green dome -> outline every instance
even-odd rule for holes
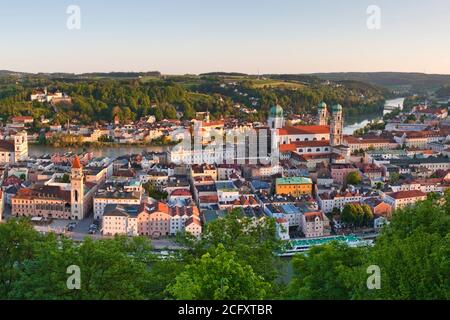
[[[274,106],[269,110],[269,117],[274,118],[280,118],[284,117],[284,112],[282,107],[278,105]]]
[[[342,106],[339,104],[332,106],[332,112],[338,112],[343,110]]]
[[[327,108],[327,104],[325,102],[321,102],[320,104],[319,102],[318,109],[326,109]]]

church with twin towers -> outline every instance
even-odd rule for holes
[[[281,160],[289,160],[295,163],[307,165],[308,168],[314,169],[317,163],[347,163],[350,156],[350,150],[348,146],[344,145],[344,137],[343,133],[344,127],[343,107],[339,104],[334,105],[329,108],[325,102],[321,102],[317,107],[317,121],[315,125],[294,125],[285,120],[283,107],[277,105],[272,107],[269,112],[268,122],[268,126],[271,132],[272,148],[272,156],[277,157]]]

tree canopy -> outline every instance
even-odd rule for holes
[[[196,240],[186,235],[180,235],[179,240],[185,248],[164,258],[154,253],[149,239],[140,237],[132,238],[121,237],[94,241],[88,238],[81,243],[53,234],[43,235],[35,231],[28,219],[11,219],[0,225],[0,297],[7,299],[260,299],[450,299],[450,190],[443,196],[434,195],[412,207],[408,207],[394,212],[391,223],[383,227],[381,235],[372,246],[351,248],[341,242],[313,248],[306,254],[298,255],[292,259],[292,275],[287,284],[279,279],[283,277],[283,260],[274,254],[280,244],[275,232],[275,222],[271,219],[256,220],[245,216],[240,210],[235,210],[224,217],[207,224],[201,238]],[[81,285],[80,290],[71,290],[67,288],[68,269],[71,265],[80,267]],[[380,289],[369,289],[367,285],[368,271],[375,265],[380,271]]]

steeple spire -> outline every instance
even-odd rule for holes
[[[75,169],[81,169],[82,167],[80,160],[78,156],[79,155],[77,155],[74,160],[72,164],[72,168]]]

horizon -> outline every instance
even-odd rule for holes
[[[306,73],[262,73],[260,74],[246,73],[238,71],[210,71],[199,73],[164,73],[158,70],[149,70],[137,71],[133,70],[115,71],[117,70],[109,71],[90,71],[79,73],[72,72],[54,71],[45,72],[39,71],[35,72],[0,69],[0,72],[7,72],[23,74],[30,74],[35,75],[44,74],[68,74],[77,76],[87,74],[98,74],[102,73],[106,74],[123,73],[150,73],[157,72],[161,74],[161,76],[199,76],[207,74],[223,73],[226,74],[241,74],[244,76],[254,76],[277,75],[297,75],[316,76],[322,74],[417,74],[433,76],[450,76],[450,73],[429,73],[410,71],[330,71]]]
[[[29,70],[16,72],[45,73],[131,72],[143,72],[147,70],[158,70],[165,75],[198,74],[219,70],[234,70],[242,74],[301,74],[355,72],[398,72],[436,74],[450,74],[450,61],[447,54],[450,50],[450,42],[446,30],[450,29],[450,2],[443,0],[399,0],[394,2],[386,0],[350,0],[340,4],[331,0],[305,1],[283,0],[213,2],[202,0],[188,2],[179,0],[154,0],[147,2],[136,0],[118,2],[77,0],[65,0],[55,3],[49,0],[31,3],[20,0],[4,0],[0,5],[0,26],[4,32],[1,39],[5,47],[0,54],[1,70]]]

